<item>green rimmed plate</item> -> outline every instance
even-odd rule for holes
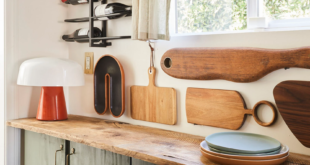
[[[279,150],[281,146],[280,142],[273,138],[267,136],[256,134],[249,133],[235,132],[220,132],[222,133],[217,133],[210,135],[207,137],[205,139],[209,147],[211,147],[215,149],[230,152],[248,154],[258,154],[272,152]]]
[[[241,153],[233,152],[225,151],[213,148],[209,146],[209,149],[214,152],[226,154],[232,155],[247,156],[260,156],[273,155],[278,154],[281,150],[281,148],[275,151],[264,153],[255,154]]]

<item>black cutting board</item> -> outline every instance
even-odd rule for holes
[[[105,114],[109,109],[114,117],[120,117],[124,113],[125,109],[125,103],[124,72],[121,63],[114,57],[110,55],[103,55],[98,61],[95,67],[94,78],[94,103],[95,109],[98,114]]]

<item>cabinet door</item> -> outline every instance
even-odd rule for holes
[[[132,158],[132,163],[130,164],[135,165],[155,165],[155,164],[144,161],[138,159]]]
[[[26,131],[22,130],[22,150],[21,156],[22,154],[21,163],[23,165],[55,165],[55,151],[60,149],[60,145],[63,145],[64,147],[62,151],[57,152],[57,156],[56,165],[65,165],[65,140],[57,138],[43,134],[35,133],[36,132]]]
[[[70,165],[130,165],[130,157],[114,153],[104,150],[99,149],[82,144],[73,142],[70,142],[70,149],[75,147],[75,154],[71,155],[70,158]]]

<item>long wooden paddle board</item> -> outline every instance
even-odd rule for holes
[[[243,124],[248,114],[253,115],[255,120],[259,125],[266,126],[270,126],[275,122],[277,115],[276,109],[273,104],[267,101],[260,101],[254,106],[253,110],[247,109],[244,101],[240,93],[236,91],[227,90],[211,89],[192,88],[188,88],[186,96],[186,109],[187,119],[188,123],[217,127],[235,130],[239,129]],[[273,113],[273,117],[271,121],[267,123],[262,122],[258,117],[257,113],[258,107],[262,104],[266,104],[272,109]]]
[[[151,67],[151,73],[148,69],[149,79],[149,86],[131,86],[131,115],[133,119],[166,124],[174,125],[176,122],[177,113],[176,106],[176,92],[174,88],[159,87],[155,86],[155,77],[156,71],[154,67]]]
[[[285,81],[280,83],[275,87],[273,92],[276,103],[280,113],[286,123],[292,132],[301,143],[306,147],[310,147],[310,81]]]
[[[182,79],[205,80],[222,79],[237,82],[250,82],[255,81],[275,70],[283,68],[296,67],[310,69],[310,47],[304,47],[304,48],[280,50],[253,48],[176,48],[168,50],[162,57],[161,62],[161,66],[164,72],[173,77]]]

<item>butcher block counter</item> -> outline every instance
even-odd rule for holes
[[[165,164],[170,165],[174,164],[211,165],[216,165],[212,162],[201,155],[199,147],[200,142],[204,140],[204,137],[154,128],[113,121],[74,115],[69,115],[68,120],[60,121],[39,121],[34,118],[27,118],[8,121],[6,125],[13,127],[47,135],[83,144],[97,148],[106,150],[156,164]],[[301,154],[290,153],[289,159],[283,164],[288,165],[310,165],[310,156],[300,155]]]

